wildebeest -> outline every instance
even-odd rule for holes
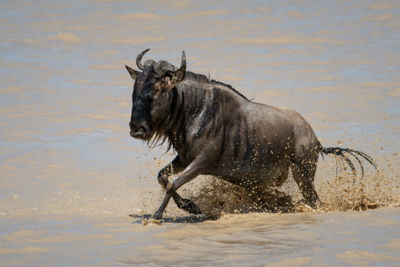
[[[203,75],[186,71],[186,53],[182,52],[181,67],[177,68],[165,60],[158,61],[148,60],[142,65],[142,57],[150,49],[146,49],[137,56],[136,61],[139,71],[126,66],[129,73],[135,81],[132,97],[132,108],[130,125],[130,136],[150,142],[166,141],[177,153],[176,158],[159,172],[158,181],[166,190],[163,202],[153,217],[160,220],[171,196],[179,207],[191,213],[197,214],[202,212],[192,201],[182,198],[176,191],[182,186],[201,174],[215,176],[244,188],[250,192],[257,192],[261,195],[269,193],[264,189],[281,186],[288,177],[290,169],[307,205],[315,207],[319,199],[314,187],[314,179],[319,154],[333,154],[343,158],[354,172],[356,168],[345,154],[351,155],[359,162],[362,172],[364,172],[360,156],[377,168],[372,158],[363,152],[339,147],[323,148],[307,121],[296,111],[271,106],[253,102],[229,85],[210,79]],[[179,175],[171,184],[167,178],[174,173]]]

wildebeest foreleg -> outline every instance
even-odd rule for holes
[[[181,172],[179,176],[175,181],[171,183],[167,181],[166,189],[166,193],[162,203],[159,208],[153,216],[154,219],[161,219],[164,211],[171,197],[181,186],[195,178],[198,174],[200,174],[204,167],[203,158],[204,157],[197,157]]]
[[[172,162],[160,170],[158,176],[158,181],[165,190],[167,186],[169,181],[168,182],[168,177],[173,174],[181,172],[184,168],[184,166],[180,161],[180,159],[178,155]],[[201,211],[195,203],[188,199],[182,198],[177,192],[173,192],[172,194],[172,198],[173,198],[178,208],[182,209],[192,214],[201,214]]]

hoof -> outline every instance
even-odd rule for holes
[[[314,209],[302,201],[300,201],[296,206],[295,211],[298,212],[310,212],[314,211]]]
[[[179,208],[184,210],[192,214],[202,214],[201,210],[200,209],[195,203],[188,199],[181,198],[176,202],[178,207]]]
[[[315,200],[311,200],[311,201],[304,200],[303,203],[307,205],[313,209],[318,209],[321,205],[321,203],[319,199]]]
[[[298,202],[296,206],[299,206],[295,208],[297,209],[298,207],[302,207],[301,208],[305,206],[308,207],[305,209],[310,209],[315,210],[321,208],[322,204],[322,202],[318,199],[314,201],[308,201],[304,199]]]
[[[157,210],[155,214],[154,214],[152,218],[155,220],[161,220],[163,215],[163,214],[164,213],[159,210]]]
[[[161,214],[157,214],[157,213],[153,215],[153,219],[156,220],[161,220],[162,219],[162,215]]]

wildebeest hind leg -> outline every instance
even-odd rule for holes
[[[181,171],[185,168],[184,167],[179,161],[179,157],[176,157],[172,162],[160,170],[157,178],[160,185],[165,189],[169,181],[168,182],[168,177],[173,174]],[[192,214],[200,214],[202,213],[198,206],[195,203],[188,199],[182,198],[178,193],[174,192],[173,191],[172,196],[172,197],[178,207],[179,208],[184,210]]]
[[[317,160],[308,160],[304,163],[294,164],[291,168],[294,179],[299,187],[305,201],[305,203],[314,208],[316,208],[318,201],[319,203],[319,198],[315,189],[314,183],[314,179],[316,171],[317,164]]]

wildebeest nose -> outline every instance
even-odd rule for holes
[[[139,124],[138,128],[140,131],[147,132],[148,130],[148,129],[147,125],[143,124]]]
[[[148,129],[147,125],[143,123],[137,124],[136,124],[132,122],[131,123],[130,121],[129,126],[131,130],[132,131],[136,131],[147,132],[148,130]]]

